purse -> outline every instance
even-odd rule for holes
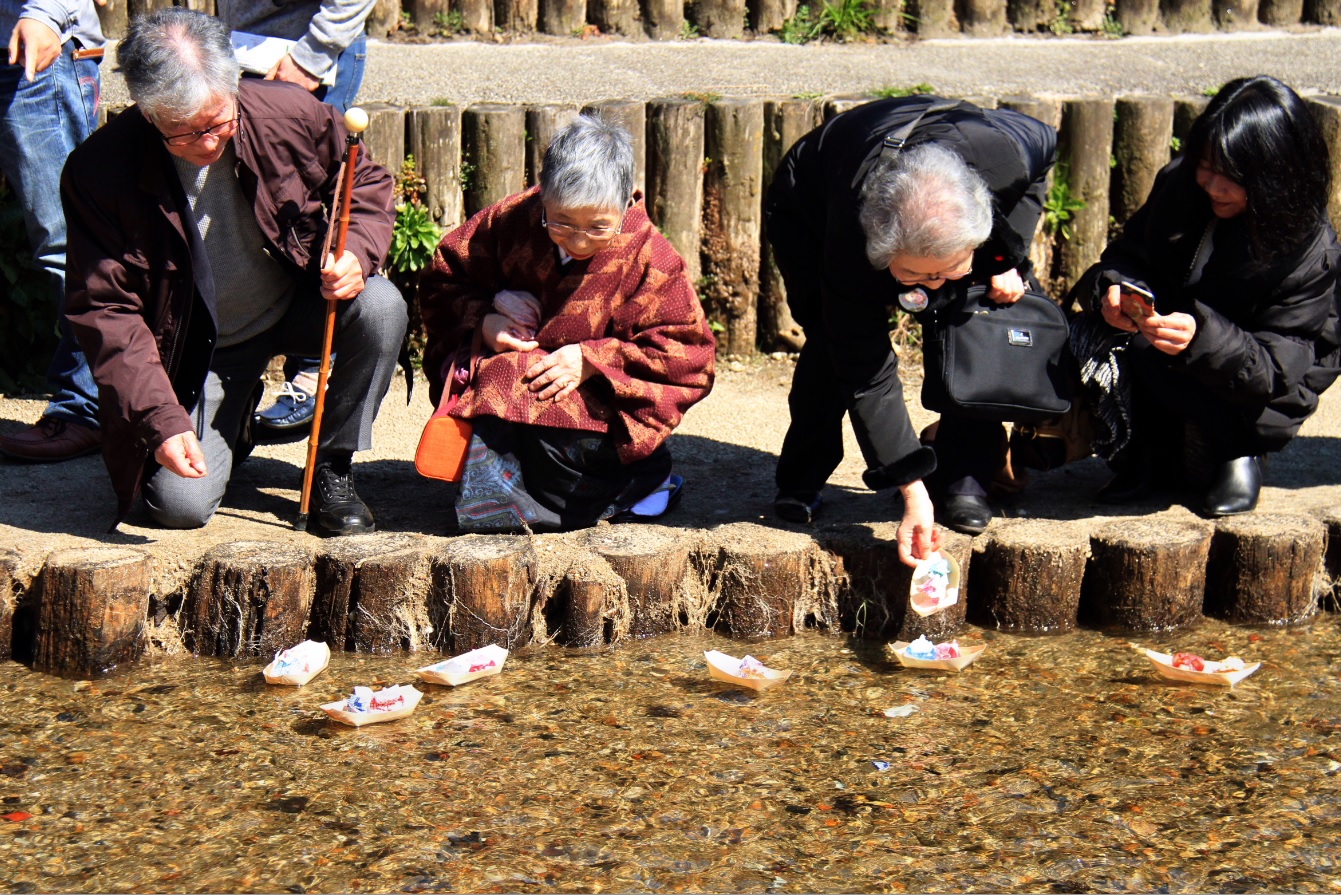
[[[929,410],[986,420],[1034,422],[1064,414],[1070,407],[1075,363],[1069,349],[1068,325],[1062,308],[1042,294],[1027,291],[1017,303],[999,305],[987,299],[987,285],[969,286],[961,301],[934,313],[930,329],[924,329],[924,377],[921,402]]]
[[[475,368],[481,352],[481,339],[477,331],[467,354],[464,347],[452,353],[446,364],[443,393],[438,405],[425,427],[417,448],[414,462],[417,472],[424,477],[452,482],[461,481],[473,431],[473,424],[468,420],[450,416],[474,376]]]

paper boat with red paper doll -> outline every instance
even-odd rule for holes
[[[307,640],[291,648],[277,652],[273,660],[261,671],[267,684],[301,686],[309,682],[328,667],[331,654],[330,648],[326,643]]]
[[[926,617],[944,610],[958,602],[961,577],[959,565],[953,557],[938,551],[918,563],[913,572],[910,590],[910,606],[919,616]]]
[[[768,668],[751,656],[739,658],[714,650],[704,652],[710,675],[715,680],[733,684],[754,691],[761,691],[781,683],[789,678],[792,672]]]
[[[333,720],[356,727],[400,719],[412,714],[422,697],[422,693],[410,685],[398,685],[374,691],[366,687],[355,687],[353,695],[343,700],[322,705],[321,709]]]
[[[424,681],[451,686],[456,686],[499,673],[509,654],[508,650],[496,645],[490,645],[417,669],[415,673]]]
[[[956,640],[935,645],[924,637],[920,637],[914,642],[897,641],[888,645],[887,649],[903,667],[955,671],[961,671],[976,660],[985,649],[985,644],[959,644]]]
[[[1260,668],[1260,661],[1248,664],[1236,657],[1231,656],[1221,661],[1208,660],[1191,653],[1164,653],[1131,644],[1148,658],[1160,675],[1168,679],[1189,683],[1233,687]]]

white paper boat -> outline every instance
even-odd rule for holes
[[[958,602],[961,575],[959,564],[952,556],[938,551],[918,563],[914,570],[910,588],[910,606],[920,617],[926,617],[944,610]],[[943,589],[936,587],[937,594],[927,594],[924,589],[929,589],[929,582],[935,581],[930,571],[942,560],[948,565],[948,575]]]
[[[308,640],[288,649],[278,652],[272,662],[265,667],[262,672],[267,684],[301,686],[309,682],[328,667],[331,653],[329,646],[325,643]],[[288,666],[281,670],[281,664]],[[280,659],[288,660],[283,664]]]
[[[1144,648],[1133,644],[1136,649],[1141,652],[1151,661],[1158,673],[1167,679],[1190,683],[1233,687],[1260,668],[1261,662],[1249,663],[1240,669],[1222,669],[1221,663],[1209,660],[1203,660],[1207,670],[1199,671],[1173,666],[1173,655]]]
[[[790,677],[792,671],[783,671],[772,669],[759,665],[756,674],[742,674],[742,659],[734,657],[716,650],[704,652],[704,657],[708,665],[710,676],[716,680],[734,684],[755,691],[761,691],[781,683]]]
[[[906,651],[910,644],[904,641],[897,641],[887,645],[888,651],[893,654],[902,667],[956,671],[961,671],[975,661],[985,649],[985,644],[959,645],[960,654],[957,658],[937,659],[926,659],[909,656]]]
[[[399,685],[372,692],[375,697],[387,697],[402,696],[404,701],[400,707],[388,710],[357,712],[348,710],[346,699],[322,705],[321,709],[332,719],[352,726],[359,727],[369,724],[391,721],[406,717],[413,713],[423,695],[411,685]]]
[[[496,645],[489,645],[434,664],[417,669],[415,673],[424,681],[451,686],[456,686],[499,673],[509,655],[508,650]]]

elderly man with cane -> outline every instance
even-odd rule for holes
[[[342,358],[325,397],[325,436],[315,467],[313,518],[318,527],[336,535],[374,530],[374,516],[352,487],[352,454],[370,448],[372,423],[392,377],[406,324],[405,304],[391,282],[376,275],[393,236],[392,177],[386,170],[361,157],[353,170],[346,251],[322,257],[346,134],[337,112],[300,88],[278,82],[240,81],[226,26],[213,17],[181,8],[167,8],[136,18],[118,49],[118,63],[135,104],[73,152],[63,177],[62,196],[69,225],[68,315],[99,385],[105,456],[123,519],[141,492],[152,519],[167,527],[200,527],[210,519],[224,497],[231,471],[245,447],[240,442],[255,385],[274,354],[317,351],[322,341],[324,299],[340,303],[334,346]]]

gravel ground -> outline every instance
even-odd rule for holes
[[[644,99],[690,92],[749,95],[833,94],[926,83],[950,95],[1043,95],[1196,94],[1238,76],[1269,72],[1304,92],[1341,93],[1341,29],[1315,29],[1154,38],[1044,38],[956,39],[841,45],[788,46],[771,39],[738,42],[703,40],[668,42],[558,39],[499,45],[465,40],[430,44],[372,42],[360,101],[412,105],[444,100],[464,104],[479,102],[580,103],[614,97]],[[127,102],[124,85],[105,65],[104,99],[110,102]]]

